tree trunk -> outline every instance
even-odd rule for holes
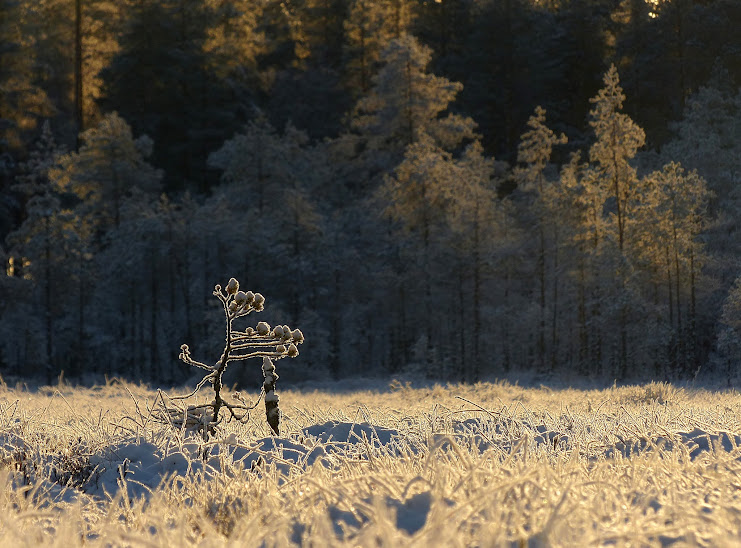
[[[540,374],[546,372],[546,350],[545,346],[546,314],[546,294],[545,271],[545,236],[542,224],[539,228],[539,246],[537,264],[537,273],[539,284],[539,310],[538,343],[538,365]]]
[[[156,264],[156,258],[153,249],[150,253],[150,308],[150,364],[151,370],[156,379],[164,381],[162,373],[159,366],[158,353],[158,340],[157,336],[158,324],[158,284]]]
[[[473,299],[474,311],[473,350],[473,366],[472,379],[475,383],[480,380],[480,368],[481,364],[480,357],[481,310],[481,263],[480,240],[479,203],[477,199],[475,203],[474,222],[473,261],[474,265],[473,272]]]
[[[74,78],[75,123],[76,133],[76,141],[75,150],[79,153],[80,141],[80,134],[84,129],[83,96],[82,52],[82,0],[75,0],[75,35],[74,39],[75,45]]]
[[[690,308],[689,312],[690,330],[690,338],[692,362],[692,366],[695,370],[698,367],[700,358],[697,338],[696,323],[696,304],[695,261],[693,242],[690,245]]]
[[[81,366],[86,354],[85,327],[85,281],[81,270],[78,280],[78,331],[77,336],[78,342],[77,363],[70,372],[70,375],[77,375],[82,372],[84,368]],[[125,325],[123,321],[121,325]],[[82,265],[80,267],[82,270]]]
[[[470,357],[466,347],[466,331],[465,327],[466,323],[465,314],[465,310],[462,304],[464,301],[464,266],[461,262],[458,269],[458,296],[459,304],[457,307],[459,314],[458,322],[459,348],[457,354],[459,362],[458,367],[458,378],[463,382],[469,381],[469,370],[470,366],[469,361]]]
[[[341,272],[339,268],[335,268],[333,273],[334,289],[332,327],[333,333],[337,334],[342,332],[341,320],[342,306],[341,283]],[[335,336],[330,338],[332,339],[332,354],[330,368],[331,373],[335,379],[339,378],[340,370],[340,355],[341,351],[340,342],[340,337]]]
[[[588,374],[589,342],[589,335],[587,327],[586,283],[585,265],[581,256],[579,259],[579,278],[578,297],[579,301],[578,308],[579,338],[580,343],[579,352],[579,368],[582,375]]]
[[[292,254],[291,264],[293,265],[294,275],[291,285],[290,301],[290,309],[291,325],[297,324],[300,309],[299,296],[299,288],[306,288],[303,278],[303,274],[301,248],[299,244],[300,229],[299,224],[299,218],[298,211],[294,210],[293,214],[292,239]]]
[[[46,345],[46,359],[45,370],[46,380],[48,384],[52,383],[54,373],[53,360],[53,327],[52,304],[52,283],[51,262],[50,221],[48,216],[44,217],[45,239],[45,247],[44,251],[45,261],[45,289],[44,305],[45,315]]]
[[[672,332],[675,328],[674,321],[674,308],[673,285],[671,265],[671,261],[669,255],[669,248],[667,247],[665,252],[666,254],[665,260],[666,260],[667,291],[669,309],[669,325]]]
[[[558,301],[559,279],[558,271],[559,265],[558,238],[558,230],[554,225],[553,280],[552,306],[551,343],[551,372],[555,371],[557,365],[558,355]]]

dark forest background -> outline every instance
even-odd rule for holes
[[[217,360],[223,336],[220,304],[210,292],[233,276],[268,299],[260,320],[300,327],[307,337],[300,357],[281,367],[289,380],[380,374],[469,382],[527,371],[538,378],[689,379],[708,374],[734,383],[741,350],[741,92],[741,2],[735,0],[0,0],[0,261],[0,375],[21,377],[94,379],[112,375],[163,383],[180,383],[192,373],[175,358],[185,341],[199,359]]]

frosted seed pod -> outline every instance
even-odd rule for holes
[[[255,293],[254,296],[254,302],[256,306],[262,305],[265,301],[265,298],[259,293]]]
[[[279,396],[273,392],[272,391],[265,395],[265,402],[273,402],[278,403],[279,401]]]
[[[283,339],[287,341],[291,339],[291,330],[289,326],[285,325],[283,327]]]
[[[253,335],[255,332],[253,328],[251,327],[247,327],[245,330],[245,334],[249,336]]]
[[[237,310],[238,306],[236,302],[231,302],[229,305],[229,311],[234,312]]]
[[[253,304],[254,310],[258,312],[264,310],[264,306],[263,303],[259,303],[261,304]]]
[[[263,336],[267,335],[270,331],[270,325],[265,322],[259,322],[256,327],[257,331],[258,334]]]
[[[235,296],[235,302],[236,302],[238,306],[242,306],[247,302],[246,295],[243,291],[238,291]]]
[[[301,333],[300,329],[295,329],[292,333],[292,337],[295,342],[295,343],[300,344],[304,341],[304,337],[302,331]]]
[[[283,345],[279,345],[277,346],[276,347],[276,352],[282,354],[286,352],[286,347]]]
[[[287,356],[292,358],[298,356],[299,353],[297,348],[295,344],[291,343],[288,348]]]
[[[238,291],[239,287],[239,283],[235,278],[231,278],[228,283],[226,287],[226,290],[228,294],[232,295],[236,293]]]
[[[247,304],[251,304],[254,300],[255,296],[253,292],[251,291],[247,291],[245,295]]]
[[[263,357],[263,363],[262,367],[264,375],[271,373],[275,370],[275,367],[272,361],[269,357]]]
[[[282,338],[284,334],[282,326],[276,326],[274,329],[274,334],[276,338]]]

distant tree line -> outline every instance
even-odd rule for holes
[[[564,374],[609,379],[676,379],[716,372],[733,383],[741,353],[741,185],[741,34],[741,5],[732,0],[414,0],[45,0],[0,0],[0,255],[6,271],[0,278],[0,374],[53,378],[115,375],[177,384],[190,372],[176,358],[183,341],[199,353],[216,352],[221,344],[219,311],[210,301],[213,286],[235,276],[270,300],[268,322],[300,326],[308,342],[286,379],[379,373],[468,381],[531,370],[545,379]]]

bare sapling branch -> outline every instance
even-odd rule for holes
[[[279,436],[280,411],[278,405],[279,398],[275,391],[275,384],[278,379],[274,362],[286,357],[294,358],[299,354],[297,346],[303,343],[304,337],[299,329],[293,330],[286,325],[272,327],[265,322],[260,322],[254,327],[248,327],[241,331],[235,329],[233,324],[235,320],[264,309],[265,299],[260,293],[239,290],[239,282],[231,277],[225,289],[216,284],[213,294],[222,302],[225,319],[225,344],[220,358],[213,366],[193,359],[188,344],[182,344],[179,359],[187,364],[207,371],[193,391],[187,394],[170,398],[170,401],[187,399],[195,395],[209,382],[215,391],[212,403],[201,405],[192,405],[185,408],[172,403],[165,407],[165,415],[169,422],[178,427],[197,428],[205,438],[213,434],[221,420],[220,414],[224,409],[227,420],[247,421],[250,411],[256,407],[264,395],[267,421],[274,433]],[[222,395],[224,373],[231,362],[243,361],[258,357],[263,357],[262,369],[264,381],[260,395],[254,404],[248,404],[241,395],[235,393],[233,402]]]

